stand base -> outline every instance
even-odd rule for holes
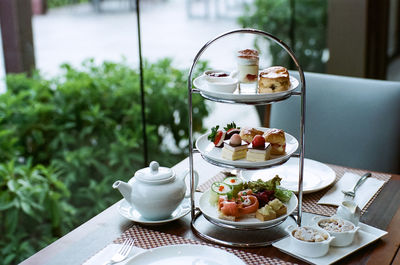
[[[213,224],[208,221],[201,212],[198,212],[192,220],[191,225],[193,232],[202,239],[225,246],[244,247],[256,247],[267,246],[287,236],[287,232],[284,229],[290,225],[296,225],[296,222],[293,216],[289,216],[284,222],[279,225],[261,230],[246,230],[246,231],[221,227]]]

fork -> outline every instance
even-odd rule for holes
[[[358,188],[364,183],[367,178],[371,176],[371,173],[367,172],[369,173],[366,173],[361,177],[360,178],[355,185],[352,190],[346,191],[342,190],[343,194],[346,196],[353,198],[355,197],[355,193]]]
[[[131,250],[134,244],[135,240],[129,238],[125,240],[123,244],[120,248],[117,253],[116,252],[108,262],[104,263],[104,265],[108,265],[120,262],[124,260],[127,257]]]

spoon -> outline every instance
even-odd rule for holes
[[[353,198],[355,197],[355,193],[358,188],[364,183],[367,178],[371,176],[371,173],[367,172],[369,173],[366,173],[361,177],[360,178],[355,185],[352,190],[346,191],[342,190],[342,191],[344,194],[345,195]]]

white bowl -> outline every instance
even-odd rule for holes
[[[211,81],[207,80],[207,90],[212,91],[224,93],[233,93],[236,89],[238,85],[238,80],[237,78],[227,77],[228,78],[218,79],[218,78],[214,80]]]
[[[336,216],[332,216],[332,217],[323,218],[319,217],[314,217],[313,219],[316,223],[317,227],[325,230],[323,227],[321,227],[320,223],[326,221],[334,220],[342,222],[346,225],[352,227],[352,229],[351,230],[341,231],[332,231],[326,230],[329,234],[335,238],[331,241],[331,246],[340,247],[348,246],[349,245],[353,242],[355,235],[359,228],[351,222],[347,220],[340,218]]]
[[[204,72],[205,79],[208,81],[228,80],[228,79],[232,78],[231,73],[229,71],[223,70],[208,70]],[[220,73],[227,75],[225,76],[214,76],[211,74],[222,74]]]
[[[330,243],[334,238],[326,231],[320,228],[316,227],[305,226],[301,227],[296,227],[291,225],[285,229],[289,233],[291,240],[291,245],[294,251],[299,254],[306,257],[310,257],[314,258],[319,257],[326,255],[329,249]],[[320,233],[327,237],[325,240],[318,242],[310,242],[301,240],[296,238],[293,234],[296,230],[300,229],[305,228],[317,230]]]

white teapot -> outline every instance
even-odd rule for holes
[[[168,218],[179,205],[185,197],[188,198],[190,193],[186,194],[187,187],[185,181],[186,176],[190,174],[188,169],[183,174],[177,177],[173,169],[165,167],[160,167],[158,162],[152,161],[148,167],[139,170],[135,173],[133,178],[127,183],[119,180],[114,183],[112,187],[119,190],[125,199],[132,206],[146,219],[151,220],[163,220]],[[196,189],[199,178],[197,172],[194,171],[194,186]]]

